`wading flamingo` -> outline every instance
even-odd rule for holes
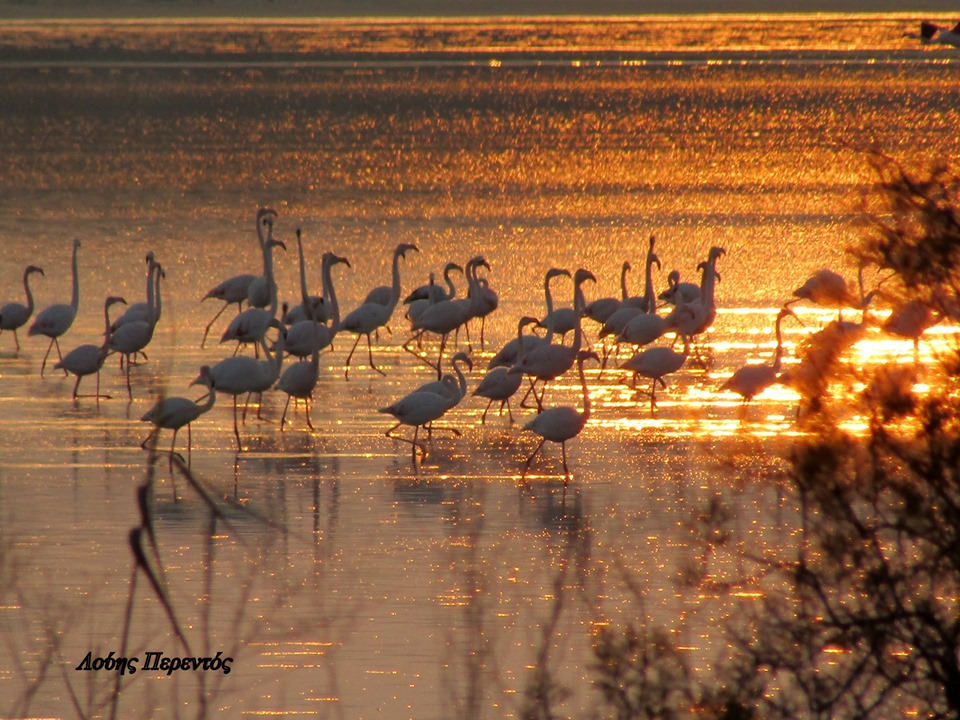
[[[67,332],[75,319],[79,303],[78,258],[78,251],[80,247],[80,239],[73,239],[72,268],[72,298],[70,304],[56,304],[49,306],[38,314],[28,331],[28,336],[41,335],[51,338],[41,366],[41,377],[43,377],[45,366],[52,347],[56,345],[58,353],[58,359],[62,360],[58,338]]]
[[[582,391],[583,409],[581,413],[571,406],[556,406],[543,411],[525,425],[523,429],[539,435],[541,439],[536,448],[526,461],[521,477],[521,481],[525,478],[533,460],[547,440],[561,443],[563,465],[564,473],[569,477],[566,455],[565,443],[578,435],[589,420],[591,412],[591,404],[584,371],[584,363],[586,359],[593,359],[599,362],[599,357],[594,351],[580,351],[577,355],[577,365]]]
[[[160,400],[139,419],[145,422],[149,422],[155,426],[156,431],[149,434],[140,445],[144,450],[151,438],[156,438],[161,429],[173,429],[173,435],[170,448],[171,463],[174,454],[177,434],[182,427],[186,426],[188,433],[188,460],[192,450],[191,423],[214,406],[216,395],[209,366],[202,366],[200,370],[200,379],[190,384],[202,384],[207,387],[206,401],[202,403],[184,397],[170,397]]]
[[[34,300],[29,285],[29,275],[33,273],[45,274],[40,267],[33,265],[27,265],[23,275],[23,281],[26,297],[26,305],[15,302],[6,303],[0,310],[0,335],[5,330],[12,330],[15,339],[16,351],[21,350],[17,334],[17,329],[23,326],[28,321],[34,310]]]
[[[100,395],[100,372],[110,351],[110,341],[112,334],[109,309],[115,303],[126,303],[123,297],[111,296],[106,298],[104,308],[105,325],[104,340],[101,345],[86,344],[78,346],[69,352],[55,365],[55,369],[62,369],[75,375],[77,379],[73,389],[72,397],[76,399],[80,397],[89,397],[79,395],[78,390],[82,377],[96,373],[96,394],[92,397],[110,399],[109,395]]]

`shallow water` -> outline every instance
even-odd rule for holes
[[[0,112],[2,296],[22,300],[21,272],[31,262],[46,270],[31,283],[40,307],[69,299],[70,241],[79,236],[80,312],[62,347],[99,341],[107,293],[142,301],[146,250],[164,263],[163,314],[145,364],[132,369],[132,402],[115,357],[106,362],[101,385],[114,399],[70,401],[73,379],[38,371],[46,343],[21,333],[19,354],[7,332],[0,336],[0,511],[3,567],[1,693],[3,713],[69,717],[77,706],[100,713],[114,676],[73,670],[87,653],[120,652],[133,566],[127,532],[141,521],[135,489],[149,474],[142,415],[160,392],[197,397],[196,370],[233,352],[215,343],[229,310],[201,349],[202,330],[218,307],[199,298],[222,278],[260,269],[253,215],[260,204],[277,209],[277,277],[283,300],[299,297],[294,229],[302,227],[311,289],[319,290],[319,256],[329,249],[351,260],[333,273],[341,308],[353,309],[371,286],[388,282],[391,250],[402,241],[420,246],[400,264],[404,292],[452,261],[483,253],[500,300],[480,348],[473,328],[474,388],[491,353],[515,334],[517,317],[543,314],[542,276],[549,267],[589,268],[599,280],[587,298],[618,294],[620,265],[631,261],[630,291],[640,293],[647,238],[654,233],[664,269],[653,277],[660,290],[670,268],[691,280],[710,246],[722,245],[717,321],[702,346],[710,361],[675,374],[653,412],[622,372],[587,367],[594,415],[567,451],[572,478],[564,485],[559,447],[544,448],[527,483],[517,482],[535,439],[469,398],[443,420],[463,436],[438,435],[427,461],[413,463],[409,446],[383,436],[390,424],[376,411],[431,377],[428,369],[399,347],[409,334],[399,311],[373,350],[385,377],[369,369],[362,343],[348,381],[342,367],[353,340],[342,335],[322,360],[309,433],[301,409],[281,432],[282,396],[268,392],[261,412],[240,425],[245,451],[236,453],[228,397],[193,425],[191,468],[225,513],[214,520],[198,490],[160,458],[149,497],[167,586],[191,650],[180,647],[143,575],[138,576],[127,654],[231,654],[232,673],[127,675],[119,706],[166,718],[181,704],[217,715],[291,714],[342,717],[463,717],[471,707],[490,717],[516,715],[560,587],[566,603],[550,647],[577,709],[591,706],[588,677],[592,628],[620,618],[647,618],[670,629],[696,663],[710,663],[720,621],[751,595],[712,597],[675,583],[695,557],[690,516],[720,497],[735,506],[736,552],[712,562],[741,564],[749,551],[775,556],[791,540],[792,512],[778,493],[781,458],[795,432],[796,394],[775,388],[745,407],[718,386],[744,362],[770,362],[776,310],[814,269],[827,265],[853,275],[843,249],[858,238],[859,196],[873,179],[859,149],[870,142],[910,160],[957,153],[959,123],[950,79],[955,56],[905,45],[906,18],[852,25],[890,30],[855,45],[824,41],[824,21],[793,20],[788,40],[773,18],[759,19],[759,47],[726,36],[728,24],[698,19],[710,51],[680,41],[687,55],[591,24],[445,24],[426,36],[417,24],[338,25],[314,35],[300,27],[284,58],[257,55],[289,35],[289,26],[153,27],[143,56],[112,52],[129,28],[97,28],[110,42],[90,55],[89,28],[57,27],[68,47],[0,62],[6,104]],[[852,363],[908,361],[913,347],[870,333],[851,353]],[[834,314],[798,306],[801,324],[783,323],[787,364],[804,338]],[[577,580],[561,573],[583,537],[590,538],[589,602],[577,598]],[[579,382],[570,372],[547,391],[547,404],[579,403]],[[344,38],[379,37],[389,56],[341,47]],[[557,303],[571,304],[571,283],[555,281]],[[545,63],[543,46],[570,54]],[[859,422],[852,394],[848,426]]]

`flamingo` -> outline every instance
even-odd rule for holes
[[[56,345],[59,359],[62,359],[58,338],[67,332],[75,319],[79,303],[78,258],[78,251],[80,247],[80,239],[73,239],[72,266],[72,298],[70,304],[56,304],[49,306],[38,314],[28,331],[28,336],[41,335],[51,338],[41,366],[41,378],[43,377],[45,366],[52,347]]]
[[[451,408],[455,406],[466,396],[467,388],[467,383],[465,375],[458,365],[464,363],[471,372],[473,368],[473,363],[467,353],[460,351],[455,354],[451,361],[451,366],[453,367],[457,382],[457,389],[455,393],[450,394]],[[417,388],[416,392],[434,392],[439,394],[443,394],[447,392],[447,388],[442,379],[426,383]]]
[[[419,429],[442,417],[451,407],[450,398],[459,392],[457,380],[451,375],[447,374],[441,380],[446,392],[413,391],[388,407],[380,408],[378,412],[392,415],[398,422],[384,433],[388,437],[410,443],[412,447],[412,456],[415,463],[417,448],[421,451],[423,458],[427,454],[425,445],[418,440]],[[413,440],[392,434],[401,424],[415,427]],[[457,430],[451,429],[454,434],[459,434]]]
[[[263,214],[257,225],[257,232],[263,260],[263,271],[262,275],[255,277],[249,286],[247,300],[249,308],[264,308],[270,305],[276,293],[276,285],[273,275],[272,254],[273,227],[277,214],[271,210]],[[263,227],[267,228],[266,236],[264,236]]]
[[[488,370],[498,367],[509,367],[515,364],[524,350],[528,351],[533,347],[547,341],[547,337],[542,337],[532,334],[526,334],[510,339],[488,362]],[[540,322],[537,318],[530,316],[525,316],[520,319],[519,327],[521,328]]]
[[[357,338],[346,360],[345,378],[349,379],[349,372],[350,362],[361,337],[366,335],[370,367],[382,375],[386,374],[375,365],[373,361],[370,335],[377,329],[386,325],[399,301],[400,291],[400,282],[399,259],[405,257],[405,253],[409,251],[419,252],[417,246],[411,244],[401,243],[395,248],[392,265],[392,280],[391,295],[387,304],[382,304],[378,302],[365,302],[346,316],[341,323],[341,328],[356,334]]]
[[[274,348],[272,357],[265,342],[261,340],[266,357],[265,361],[245,356],[233,356],[220,361],[210,369],[214,389],[233,396],[233,425],[238,451],[243,451],[237,421],[237,397],[242,394],[266,391],[276,382],[282,363],[284,330],[277,319],[272,319],[271,326],[280,328],[280,334]]]
[[[653,265],[656,264],[658,270],[662,269],[661,262],[655,251],[655,236],[650,236],[644,271],[645,279],[644,293],[640,302],[633,302],[631,297],[626,299],[616,311],[608,317],[598,335],[599,340],[611,335],[618,338],[630,321],[642,314],[654,313],[656,308],[656,298],[653,285],[652,272]],[[606,367],[609,355],[609,350],[605,348],[602,369]],[[617,352],[620,347],[617,343]]]
[[[314,430],[310,415],[310,410],[312,395],[319,377],[319,358],[320,346],[319,329],[327,327],[315,322],[311,321],[302,325],[309,325],[315,335],[311,360],[302,360],[288,367],[283,373],[276,385],[275,389],[285,392],[287,396],[280,423],[283,431],[285,422],[285,417],[291,398],[305,400],[307,424],[310,430]]]
[[[949,29],[928,21],[922,21],[920,29],[920,39],[923,44],[933,44],[950,45],[954,47],[960,47],[960,22],[951,29]],[[907,36],[916,37],[910,33],[906,33]]]
[[[242,309],[242,303],[248,299],[250,285],[258,276],[251,274],[240,274],[224,281],[212,289],[202,298],[201,302],[213,298],[221,300],[225,303],[206,326],[200,348],[203,348],[211,327],[227,307],[233,304],[238,304],[238,315]],[[257,213],[256,220],[256,226],[261,248],[264,242],[261,227],[261,222],[264,216],[269,213],[275,215],[274,211],[267,208],[260,208]]]
[[[72,392],[73,399],[79,398],[78,391],[82,378],[88,375],[96,373],[96,392],[95,396],[98,401],[101,397],[109,399],[109,395],[100,395],[100,372],[107,356],[110,351],[110,341],[112,334],[111,324],[109,316],[109,308],[116,303],[126,304],[125,298],[115,296],[110,296],[105,299],[104,310],[105,324],[104,341],[100,346],[89,344],[80,345],[69,352],[55,365],[55,369],[61,369],[75,375],[77,379]]]
[[[914,348],[914,354],[915,360],[919,358],[919,341],[924,332],[938,322],[941,314],[922,299],[913,299],[897,307],[884,322],[881,327],[881,331],[912,341]]]
[[[265,265],[265,271],[270,292],[269,309],[259,306],[250,307],[245,310],[235,317],[221,337],[221,343],[231,340],[236,340],[240,343],[253,343],[257,352],[260,344],[276,315],[278,306],[277,287],[274,277],[272,248],[278,246],[286,250],[284,242],[270,238],[264,243]]]
[[[111,326],[111,330],[115,332],[120,327],[130,322],[144,320],[149,321],[152,317],[148,315],[149,309],[149,299],[155,296],[153,274],[152,269],[155,258],[153,251],[149,251],[145,259],[147,267],[146,290],[146,295],[147,301],[143,302],[138,302],[128,306],[127,310],[114,321]],[[158,310],[154,305],[154,311]],[[159,319],[159,313],[157,313],[157,319]]]
[[[510,374],[508,366],[499,365],[491,367],[472,393],[473,395],[489,399],[487,405],[481,417],[481,424],[485,423],[485,418],[494,400],[500,402],[500,414],[505,404],[508,410],[508,416],[511,424],[515,423],[509,403],[510,398],[517,392],[522,381],[522,374],[518,373]],[[518,323],[518,335],[514,340],[517,344],[517,356],[522,356],[530,336],[524,337],[523,332],[524,326],[537,322],[536,318],[524,315]],[[541,338],[534,336],[538,342]]]
[[[521,481],[525,478],[533,460],[547,440],[561,443],[564,474],[570,476],[566,456],[566,442],[577,436],[589,420],[591,412],[591,404],[584,371],[584,363],[586,359],[601,360],[594,351],[578,351],[576,362],[583,395],[583,412],[578,412],[573,406],[559,406],[550,408],[540,413],[525,425],[523,429],[538,434],[541,438],[536,448],[526,461],[521,477]]]
[[[431,332],[441,336],[436,366],[438,381],[442,375],[441,369],[444,349],[450,333],[465,325],[479,308],[480,296],[477,292],[468,293],[468,298],[447,300],[435,303],[426,308],[412,326],[416,334],[402,346],[411,353],[409,343],[421,337],[424,332]],[[467,263],[465,272],[471,291],[477,287],[477,280],[475,272],[478,265],[487,265],[483,256],[476,256]]]
[[[151,258],[151,270],[155,273],[156,305],[153,297],[148,297],[147,319],[132,321],[118,328],[111,335],[108,341],[110,350],[122,354],[126,360],[126,380],[129,397],[132,401],[132,391],[130,377],[131,356],[141,351],[149,344],[152,339],[159,315],[154,308],[159,307],[161,295],[160,288],[160,279],[164,274],[160,264]]]
[[[497,293],[491,286],[488,279],[484,277],[476,278],[474,291],[477,296],[475,305],[473,305],[472,318],[480,318],[481,322],[480,339],[481,350],[485,343],[485,325],[486,317],[493,313],[497,308],[499,304],[499,298]],[[490,271],[490,266],[485,262],[481,264]],[[467,336],[469,342],[469,330]]]
[[[621,294],[621,298],[609,297],[599,298],[587,304],[584,309],[584,316],[598,323],[602,326],[606,321],[622,304],[628,297],[628,293],[626,279],[627,274],[632,268],[630,261],[624,261],[621,268],[621,276],[620,280]]]
[[[634,374],[634,385],[635,385],[637,374],[652,379],[651,392],[651,411],[656,410],[655,393],[657,382],[665,389],[666,385],[663,378],[667,375],[677,372],[684,364],[690,352],[690,339],[684,336],[684,346],[682,354],[677,352],[672,348],[661,346],[648,348],[636,354],[621,365],[620,369],[631,370]]]
[[[428,283],[417,288],[410,292],[403,301],[404,304],[411,305],[418,301],[431,299],[435,302],[453,299],[456,295],[456,289],[450,277],[450,273],[455,270],[464,273],[463,268],[455,262],[449,262],[444,267],[443,274],[446,290],[442,287],[432,283]]]
[[[17,351],[21,350],[17,334],[17,329],[23,326],[28,321],[34,310],[34,300],[29,284],[29,276],[33,273],[45,274],[40,267],[33,265],[27,265],[23,275],[23,283],[26,295],[26,305],[15,302],[8,303],[0,308],[0,335],[5,330],[12,330],[14,337]]]
[[[525,353],[509,371],[511,373],[521,373],[531,376],[531,388],[539,411],[543,411],[543,400],[547,383],[563,374],[573,366],[582,345],[582,323],[578,322],[574,331],[573,346],[543,343]],[[595,280],[593,274],[584,269],[578,269],[574,275],[574,304],[578,317],[582,318],[583,310],[583,296],[580,286],[587,280]],[[542,381],[543,385],[539,397],[535,390],[536,381]]]
[[[288,311],[284,322],[289,326],[308,320],[326,323],[330,317],[325,296],[310,295],[307,288],[304,255],[301,234],[301,228],[296,228],[296,235],[298,250],[299,272],[301,291],[301,304],[293,307]]]
[[[288,329],[285,346],[285,352],[302,359],[311,354],[315,345],[321,350],[332,345],[334,339],[340,328],[340,318],[339,307],[331,277],[331,270],[334,265],[342,263],[350,267],[349,259],[327,252],[322,256],[322,280],[324,296],[327,298],[332,322],[329,326],[317,321],[306,321],[297,323]]]
[[[776,382],[780,373],[783,351],[781,323],[788,314],[796,318],[796,314],[790,308],[784,307],[778,313],[775,324],[776,338],[777,342],[772,365],[760,364],[747,365],[736,370],[733,375],[721,385],[720,390],[732,391],[740,395],[743,399],[743,403],[747,404],[757,395],[761,393]]]
[[[838,309],[838,320],[842,320],[842,309],[847,308],[858,308],[862,306],[862,274],[860,278],[861,293],[859,297],[845,279],[837,273],[827,268],[822,268],[814,273],[799,287],[792,292],[794,299],[790,300],[787,305],[803,300],[807,300],[817,305]]]
[[[206,401],[202,403],[183,397],[168,397],[159,401],[139,419],[145,422],[150,422],[157,430],[149,434],[140,445],[144,450],[149,440],[156,437],[160,429],[173,429],[173,435],[170,448],[171,463],[174,454],[177,433],[183,426],[187,426],[188,436],[188,459],[192,450],[191,423],[201,415],[207,412],[213,407],[216,396],[210,367],[205,365],[200,368],[200,379],[190,384],[204,384],[207,388]]]
[[[701,290],[700,286],[694,283],[680,281],[680,272],[676,270],[672,270],[668,275],[668,289],[659,294],[658,299],[663,300],[671,304],[676,305],[680,299],[689,304],[695,302],[701,295]]]

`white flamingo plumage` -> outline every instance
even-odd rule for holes
[[[147,270],[145,301],[134,303],[128,306],[126,311],[113,321],[111,328],[114,332],[120,327],[130,322],[150,320],[149,311],[149,298],[153,297],[155,302],[154,278],[152,269],[155,258],[153,251],[149,251],[145,259]],[[154,305],[153,311],[159,320],[158,306]]]
[[[298,250],[299,273],[301,294],[301,303],[290,308],[284,319],[284,323],[289,326],[308,320],[325,323],[331,318],[325,290],[323,295],[309,295],[306,279],[306,272],[301,228],[296,228],[296,235]]]
[[[399,300],[400,294],[400,281],[399,260],[405,257],[405,253],[409,251],[419,252],[417,246],[401,242],[394,250],[392,265],[392,283],[388,304],[382,304],[378,302],[365,302],[347,315],[341,323],[341,328],[357,335],[356,340],[347,358],[345,365],[345,377],[349,380],[349,370],[351,359],[362,336],[366,336],[368,348],[368,357],[371,368],[382,375],[386,374],[374,364],[372,353],[371,334],[388,323]]]
[[[622,304],[629,297],[627,286],[627,273],[633,268],[628,260],[622,263],[620,280],[621,294],[621,298],[611,297],[605,297],[594,300],[587,304],[584,309],[584,317],[588,318],[602,325]]]
[[[312,354],[315,345],[321,350],[331,346],[340,329],[340,318],[339,307],[332,280],[331,271],[333,266],[341,263],[351,267],[347,258],[327,252],[322,257],[322,280],[324,297],[328,300],[325,304],[329,309],[331,324],[327,325],[317,321],[305,321],[299,322],[288,328],[285,349],[288,354],[302,359]]]
[[[203,348],[210,329],[226,308],[233,304],[237,304],[238,315],[242,310],[242,303],[247,301],[250,287],[258,276],[251,273],[245,273],[228,278],[210,290],[201,300],[214,299],[221,300],[224,304],[206,326],[200,347]],[[256,226],[262,252],[263,240],[261,226],[262,218],[268,213],[277,214],[268,208],[259,208],[256,217]]]
[[[633,372],[634,376],[634,387],[638,375],[651,379],[651,411],[655,410],[656,406],[655,397],[656,386],[659,382],[662,388],[667,388],[663,377],[676,372],[682,368],[690,352],[690,343],[689,338],[684,337],[683,353],[678,353],[672,347],[658,346],[649,348],[637,353],[622,364],[619,368]]]
[[[43,377],[46,363],[52,348],[55,344],[58,352],[58,359],[63,360],[59,345],[58,338],[67,332],[72,325],[77,313],[79,302],[78,253],[81,244],[79,239],[73,239],[72,266],[72,298],[70,304],[55,304],[47,307],[38,314],[28,330],[28,336],[41,335],[51,338],[41,366],[41,377]]]
[[[310,414],[312,395],[319,377],[319,358],[320,348],[319,329],[327,327],[316,322],[302,323],[302,325],[308,325],[315,335],[311,359],[299,361],[287,367],[276,384],[275,389],[285,392],[287,397],[281,419],[281,430],[284,429],[287,410],[291,398],[298,400],[304,400],[307,424],[310,429],[314,430]]]
[[[273,226],[278,214],[274,211],[268,209],[258,218],[257,229],[258,239],[262,255],[263,269],[262,274],[254,278],[248,289],[247,301],[250,308],[265,308],[270,305],[276,293],[276,286],[273,275],[272,264],[272,254]],[[265,226],[268,229],[265,236],[263,231]]]
[[[510,368],[509,373],[521,373],[531,377],[531,385],[530,392],[534,393],[538,410],[542,411],[545,392],[547,383],[563,374],[574,365],[582,344],[582,324],[579,320],[574,330],[574,337],[572,346],[549,343],[540,344],[525,353],[518,360],[517,364]],[[574,303],[578,318],[582,318],[583,308],[583,295],[579,287],[587,280],[595,280],[593,274],[584,269],[578,269],[574,276]],[[537,395],[535,385],[538,380],[542,383],[541,393]]]
[[[272,247],[280,247],[286,251],[286,247],[283,242],[270,238],[265,242],[266,271],[267,283],[271,296],[267,308],[255,306],[248,308],[235,317],[221,337],[221,343],[231,340],[235,340],[242,344],[253,344],[257,351],[265,335],[276,315],[278,307],[277,287],[274,276]]]
[[[204,384],[207,388],[206,401],[202,403],[183,397],[168,397],[159,401],[139,419],[150,423],[158,429],[150,434],[141,442],[141,448],[146,449],[147,443],[158,435],[160,429],[173,429],[173,435],[169,452],[172,460],[175,450],[176,437],[180,429],[186,425],[188,433],[188,459],[192,450],[192,438],[191,423],[213,407],[216,396],[210,366],[201,366],[200,371],[200,378],[191,384]]]
[[[487,405],[481,417],[481,424],[485,423],[486,416],[493,402],[500,401],[500,414],[506,404],[510,424],[514,423],[509,401],[512,396],[517,392],[522,382],[522,373],[509,373],[509,366],[499,365],[491,367],[472,393],[472,395],[488,399]],[[536,323],[538,319],[528,316],[524,316],[518,321],[517,337],[513,340],[518,344],[515,358],[523,355],[529,336],[525,337],[522,330],[528,325]],[[542,338],[533,336],[537,341]]]
[[[161,265],[151,258],[150,263],[152,271],[155,275],[155,282],[156,305],[153,297],[148,298],[148,307],[147,316],[151,319],[132,321],[116,329],[109,338],[109,347],[111,351],[122,354],[126,361],[126,379],[128,395],[132,400],[132,390],[130,377],[131,359],[134,354],[142,352],[151,341],[157,324],[158,313],[154,310],[159,304],[161,296],[160,280],[164,275]]]
[[[786,315],[797,316],[791,309],[785,307],[780,310],[777,316],[775,324],[776,340],[776,347],[772,364],[753,364],[744,366],[740,368],[720,386],[720,390],[735,392],[741,396],[744,404],[748,403],[756,396],[774,384],[778,379],[782,365],[783,347],[781,324]]]
[[[414,391],[387,407],[381,408],[378,412],[391,415],[397,420],[396,424],[386,431],[385,436],[411,444],[413,459],[416,460],[416,452],[419,448],[424,458],[427,453],[425,445],[418,440],[419,429],[442,417],[450,408],[450,397],[459,393],[458,381],[451,375],[447,374],[440,380],[446,388],[446,392]],[[407,425],[415,428],[413,440],[392,434],[401,425]],[[458,431],[451,429],[457,435]]]
[[[20,350],[19,340],[17,336],[17,329],[24,326],[34,312],[34,300],[29,284],[29,276],[33,273],[45,274],[41,268],[34,265],[27,265],[23,275],[23,283],[26,296],[26,305],[16,302],[11,302],[0,307],[0,335],[5,329],[13,332],[16,350]]]
[[[100,395],[100,372],[110,351],[110,341],[112,334],[112,327],[109,316],[109,308],[116,303],[126,304],[124,297],[110,296],[105,299],[104,310],[105,323],[104,340],[101,345],[87,344],[80,345],[69,352],[55,365],[55,369],[61,369],[75,375],[77,379],[73,389],[72,398],[76,399],[83,396],[79,395],[78,391],[82,377],[96,373],[96,397],[99,401],[101,397],[110,399],[110,395]]]
[[[533,432],[542,438],[527,460],[522,473],[521,480],[525,479],[527,473],[534,459],[547,440],[561,443],[564,474],[569,476],[566,454],[566,442],[579,435],[589,420],[591,413],[591,404],[584,369],[585,359],[593,359],[599,362],[599,357],[594,351],[579,351],[576,362],[582,391],[582,413],[571,406],[559,406],[546,409],[524,425],[524,430]]]
[[[237,399],[239,395],[264,392],[276,382],[283,361],[283,341],[285,330],[276,319],[272,319],[271,326],[280,328],[280,334],[274,346],[273,355],[264,341],[262,345],[266,359],[260,360],[247,356],[233,356],[220,361],[210,368],[214,389],[233,396],[233,425],[238,451],[242,451],[242,447],[237,418]]]

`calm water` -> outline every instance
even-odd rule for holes
[[[521,314],[543,314],[542,277],[548,267],[589,268],[599,280],[587,298],[618,294],[620,263],[631,260],[630,289],[639,294],[647,237],[657,235],[661,290],[674,267],[691,281],[711,245],[721,245],[719,314],[706,342],[711,361],[672,376],[654,414],[619,371],[587,371],[595,415],[568,451],[572,476],[564,492],[559,447],[546,448],[525,485],[517,481],[535,440],[493,413],[480,425],[484,403],[469,397],[443,421],[463,437],[440,436],[424,464],[412,464],[408,447],[383,436],[390,424],[377,410],[431,377],[400,345],[409,333],[399,311],[374,350],[386,378],[359,364],[345,381],[346,335],[322,359],[310,433],[299,410],[281,433],[282,396],[266,394],[262,416],[241,426],[245,451],[235,452],[228,397],[194,424],[192,470],[225,511],[216,521],[197,491],[160,459],[150,497],[170,600],[196,657],[220,650],[234,658],[231,674],[127,675],[120,708],[155,717],[191,715],[431,718],[515,716],[558,596],[564,608],[548,646],[560,680],[574,690],[564,709],[590,708],[589,668],[592,629],[625,617],[667,628],[696,664],[708,664],[720,641],[717,626],[751,596],[717,597],[677,585],[677,576],[693,561],[691,515],[719,497],[733,504],[734,552],[710,562],[741,564],[743,552],[777,555],[791,540],[794,513],[779,499],[781,456],[795,433],[796,396],[774,388],[745,409],[718,385],[744,362],[770,362],[775,311],[811,272],[827,264],[853,276],[842,250],[858,237],[858,200],[873,178],[857,148],[872,142],[908,160],[957,154],[956,54],[921,50],[901,35],[914,21],[897,15],[873,20],[839,18],[760,18],[734,26],[711,19],[609,23],[284,24],[15,26],[1,51],[0,297],[22,300],[21,273],[32,262],[47,272],[32,282],[39,307],[70,299],[70,241],[79,236],[80,310],[62,348],[100,340],[104,295],[144,296],[143,255],[152,249],[166,268],[163,314],[145,364],[134,369],[131,403],[115,358],[108,360],[101,383],[114,400],[71,402],[72,378],[38,372],[46,343],[22,333],[20,354],[7,333],[0,337],[0,713],[48,717],[102,714],[114,675],[73,670],[88,653],[120,652],[133,561],[126,537],[140,521],[135,488],[149,475],[142,416],[159,391],[198,397],[189,384],[200,365],[216,362],[234,349],[199,340],[216,307],[198,300],[222,278],[261,268],[253,215],[260,204],[277,209],[276,236],[289,244],[275,259],[282,299],[299,298],[294,229],[302,226],[311,288],[319,292],[319,257],[328,249],[351,259],[333,275],[342,308],[352,310],[372,286],[388,282],[391,250],[402,241],[420,246],[400,268],[405,293],[448,262],[484,253],[501,306],[486,324],[486,347],[473,346],[472,389],[493,352],[513,335]],[[136,584],[127,656],[186,655],[142,574]],[[913,348],[872,333],[851,352],[854,363],[909,359]],[[788,362],[803,338],[833,316],[810,308],[784,327]],[[579,384],[571,372],[548,391],[548,404],[578,403]],[[562,572],[584,537],[590,543],[589,581]],[[559,304],[571,304],[572,285],[563,279],[554,285]]]

